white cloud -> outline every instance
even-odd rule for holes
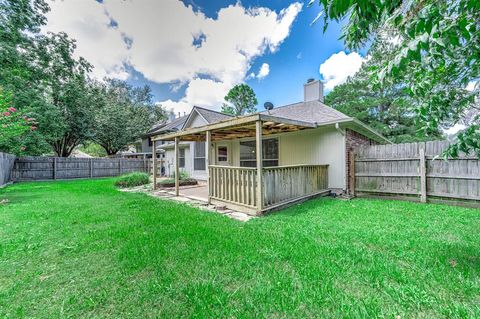
[[[126,77],[125,66],[131,66],[149,80],[159,83],[187,83],[186,95],[179,102],[179,108],[184,107],[184,103],[212,106],[217,106],[223,99],[229,88],[245,80],[249,69],[254,59],[268,51],[275,52],[289,34],[291,25],[302,8],[302,3],[295,2],[278,13],[267,8],[244,8],[240,2],[218,10],[218,18],[212,19],[179,1],[173,0],[132,0],[126,1],[106,0],[102,2],[68,0],[51,2],[52,10],[47,16],[49,21],[45,31],[65,31],[73,38],[77,39],[79,55],[83,56],[95,66],[97,76],[109,75],[122,78]],[[117,23],[113,29],[110,24],[113,19]]]
[[[465,89],[469,91],[473,91],[474,90],[476,85],[477,85],[477,81],[472,81],[470,82],[469,82]]]
[[[449,135],[453,135],[466,128],[466,126],[462,124],[457,123],[451,127],[445,130],[444,131],[445,134]]]
[[[48,23],[43,29],[44,32],[50,31],[55,32],[65,32],[77,41],[77,48],[75,52],[76,57],[82,56],[95,66],[93,71],[93,75],[98,78],[102,78],[106,76],[122,79],[128,78],[128,74],[125,70],[125,64],[128,63],[128,52],[126,44],[123,40],[122,35],[117,29],[110,27],[111,20],[101,4],[95,1],[50,1],[51,10],[48,14]]]
[[[365,59],[361,57],[358,53],[354,52],[347,55],[344,51],[331,55],[325,62],[320,65],[319,71],[322,75],[325,83],[325,89],[330,90],[337,85],[344,83],[348,77],[354,75],[360,68],[362,64]]]
[[[269,64],[265,63],[263,63],[260,68],[257,77],[258,79],[262,79],[266,77],[269,73],[270,71]]]

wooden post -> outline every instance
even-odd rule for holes
[[[179,196],[179,182],[180,178],[179,177],[180,173],[179,166],[179,138],[177,137],[175,137],[175,196]]]
[[[146,158],[146,154],[143,154],[143,167],[145,172],[148,173],[148,168]]]
[[[122,158],[119,158],[119,175],[123,174],[122,173]]]
[[[153,189],[156,190],[157,188],[157,167],[156,148],[156,142],[154,139],[152,147],[152,153],[153,169],[152,167],[153,173]]]
[[[90,178],[93,178],[93,160],[91,157],[89,160],[89,174]]]
[[[56,175],[57,167],[57,159],[55,156],[53,159],[53,178],[54,180],[57,179],[57,173]]]
[[[420,183],[420,201],[424,203],[427,201],[426,180],[426,170],[425,153],[425,149],[422,147],[420,147],[419,152],[419,163]]]
[[[259,214],[263,208],[263,154],[262,131],[262,121],[256,121],[256,157],[257,179],[257,189],[256,193],[257,201],[257,210]]]
[[[208,198],[208,203],[210,203],[211,202],[210,197],[211,193],[212,193],[210,188],[211,188],[210,166],[211,158],[210,159],[211,151],[211,131],[207,131],[206,134],[206,149],[205,147],[206,155],[205,153],[206,161],[207,180]]]
[[[349,166],[350,164],[349,171],[350,175],[349,177],[349,181],[350,195],[355,196],[355,154],[353,150],[351,150],[349,154]]]

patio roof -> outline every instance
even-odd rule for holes
[[[263,135],[268,135],[301,130],[318,127],[313,123],[289,119],[265,114],[254,114],[251,115],[229,119],[223,121],[208,125],[186,129],[178,132],[156,136],[151,140],[173,140],[177,137],[182,141],[204,141],[206,132],[211,130],[212,136],[212,141],[227,140],[255,136],[255,123],[262,120]]]

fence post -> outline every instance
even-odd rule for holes
[[[53,179],[56,180],[57,178],[56,174],[57,166],[57,159],[55,156],[53,159]]]
[[[349,163],[350,167],[349,170],[350,174],[349,179],[350,195],[355,196],[355,154],[353,150],[349,152]]]
[[[89,160],[89,170],[90,178],[93,178],[93,160],[91,157]]]
[[[420,201],[424,203],[427,201],[426,180],[426,170],[425,153],[425,149],[422,147],[420,147],[419,152],[419,163],[420,183]]]
[[[119,175],[123,174],[122,173],[122,158],[119,158],[119,165],[118,163],[119,171]]]

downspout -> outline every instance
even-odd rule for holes
[[[345,136],[345,131],[341,129],[339,123],[337,123],[339,122],[335,123],[335,129],[339,132],[344,136]]]

